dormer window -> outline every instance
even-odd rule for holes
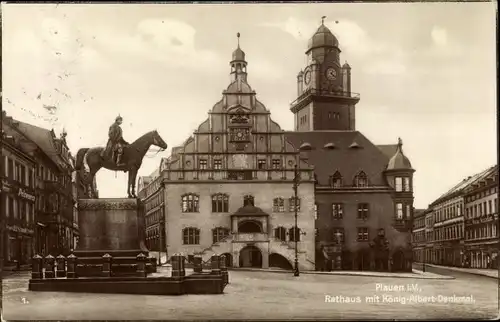
[[[357,149],[362,147],[356,142],[353,142],[349,147],[349,148],[353,149]]]
[[[355,176],[354,181],[354,186],[357,187],[367,187],[368,185],[368,179],[366,174],[362,171]]]
[[[337,171],[330,177],[330,185],[334,188],[340,188],[342,185],[342,178],[341,174]]]
[[[299,149],[304,151],[305,150],[312,150],[312,148],[311,144],[310,144],[306,142],[302,144]]]
[[[324,149],[328,150],[332,150],[336,148],[335,147],[334,143],[330,142],[331,143],[328,143],[324,145]]]

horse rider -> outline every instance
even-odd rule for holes
[[[109,138],[106,147],[103,151],[101,155],[103,158],[111,152],[112,159],[118,167],[126,165],[122,161],[123,149],[126,145],[130,144],[123,139],[123,134],[122,130],[120,126],[123,122],[123,118],[119,115],[115,120],[115,122],[110,126],[108,134]]]

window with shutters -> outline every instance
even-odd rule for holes
[[[285,228],[283,227],[278,227],[274,229],[274,234],[275,238],[276,238],[282,241],[286,241],[286,235],[287,233]]]

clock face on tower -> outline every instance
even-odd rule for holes
[[[310,82],[311,78],[311,73],[308,69],[308,72],[307,70],[304,76],[304,81],[307,86]]]
[[[329,67],[326,71],[326,75],[327,79],[331,81],[336,80],[337,76],[337,71],[333,67]]]

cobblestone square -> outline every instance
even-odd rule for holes
[[[459,318],[467,319],[492,318],[498,315],[498,296],[497,281],[491,278],[465,275],[452,280],[429,280],[405,278],[353,276],[309,275],[303,274],[297,278],[285,273],[230,271],[230,283],[222,295],[153,296],[73,293],[51,293],[31,292],[27,290],[29,274],[25,273],[16,274],[5,278],[3,282],[3,307],[5,320],[42,320],[125,319],[129,320],[152,319],[184,320],[194,319],[292,319],[296,318],[319,319],[430,319]],[[452,297],[472,296],[473,303],[445,303],[437,298],[435,303],[410,303],[411,295]],[[370,303],[370,297],[379,295],[379,303]],[[389,303],[390,299],[400,302]]]

